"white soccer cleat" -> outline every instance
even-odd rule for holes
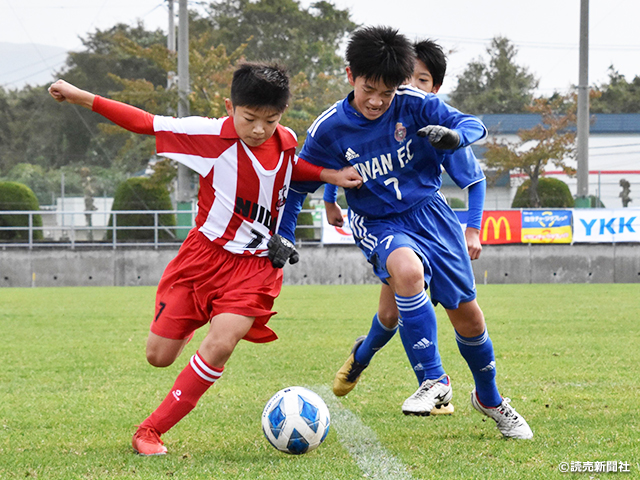
[[[428,416],[436,406],[442,406],[447,407],[452,397],[452,389],[449,377],[446,374],[435,380],[426,379],[421,385],[413,395],[412,395],[403,403],[402,410],[405,415],[409,415]],[[447,379],[447,384],[441,383],[443,379]]]
[[[515,410],[508,402],[512,401],[508,398],[503,398],[502,403],[496,407],[484,407],[478,400],[475,388],[471,393],[471,402],[473,407],[481,413],[491,418],[495,421],[500,432],[507,438],[524,439],[533,439],[533,433],[525,419],[519,414]]]

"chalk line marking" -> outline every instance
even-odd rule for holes
[[[325,385],[317,385],[309,388],[321,396],[329,408],[331,416],[331,428],[335,429],[339,440],[356,462],[367,478],[379,480],[412,480],[412,477],[402,462],[385,450],[378,440],[374,431],[362,423],[358,417],[348,409],[342,406],[340,402],[333,394],[329,387]]]

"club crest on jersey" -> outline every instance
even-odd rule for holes
[[[407,131],[405,127],[404,127],[402,123],[398,122],[399,123],[396,123],[394,135],[395,140],[401,143],[405,140],[407,135]]]
[[[280,210],[285,204],[286,200],[286,196],[287,186],[283,184],[283,187],[279,190],[278,195],[278,199],[276,205],[276,210]]]

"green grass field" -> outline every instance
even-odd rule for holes
[[[497,356],[499,388],[531,425],[535,436],[532,441],[503,440],[494,423],[473,410],[468,399],[473,380],[458,352],[451,327],[442,308],[438,308],[440,349],[445,367],[453,382],[456,413],[450,417],[405,417],[399,407],[417,386],[398,337],[379,353],[352,394],[337,400],[328,390],[334,374],[346,358],[355,337],[366,332],[377,304],[378,286],[315,286],[285,287],[275,306],[278,313],[270,323],[281,339],[265,346],[241,342],[220,381],[205,395],[196,409],[163,437],[170,453],[164,457],[145,458],[133,455],[130,442],[136,424],[142,421],[162,400],[206,332],[200,331],[174,366],[159,370],[146,364],[144,346],[153,309],[155,289],[143,287],[110,288],[0,289],[0,478],[77,479],[390,479],[445,479],[640,478],[639,372],[640,358],[640,285],[606,285],[525,285],[479,286],[479,301],[485,313]],[[270,447],[260,428],[261,411],[273,392],[290,385],[310,386],[325,397],[334,418],[326,443],[305,456],[287,456]],[[614,462],[628,462],[630,473],[559,473],[561,462]]]

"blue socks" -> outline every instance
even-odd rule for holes
[[[483,333],[476,337],[467,338],[462,336],[456,332],[456,339],[459,350],[469,367],[474,378],[476,390],[478,398],[483,405],[487,407],[494,407],[501,404],[502,398],[499,393],[495,382],[496,372],[496,366],[492,342],[486,329]]]
[[[368,365],[376,352],[386,345],[396,332],[397,328],[389,329],[380,323],[377,313],[373,317],[371,328],[362,344],[358,348],[354,356],[357,362],[363,365]]]
[[[420,383],[426,379],[436,379],[445,374],[442,366],[437,344],[437,324],[435,311],[425,290],[412,297],[403,297],[396,294],[395,297],[401,319],[399,325],[404,348]]]
[[[413,353],[412,344],[409,339],[406,338],[406,334],[403,328],[402,330],[401,328],[400,333],[401,340],[407,356],[410,363],[413,371],[416,376],[419,385],[421,385],[424,380],[424,369],[422,365],[418,362]]]

